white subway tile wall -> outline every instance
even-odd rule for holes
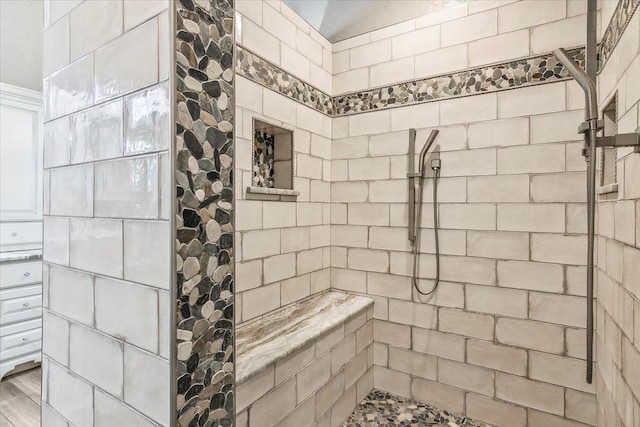
[[[337,95],[408,80],[452,72],[471,67],[505,61],[551,50],[560,47],[571,47],[583,44],[586,28],[585,9],[575,5],[581,3],[573,0],[500,0],[496,1],[472,0],[380,30],[343,40],[333,45],[333,94]],[[604,1],[602,10],[611,9],[615,1]]]
[[[44,58],[46,114],[46,169],[49,179],[45,191],[45,263],[44,313],[43,384],[43,426],[74,425],[91,426],[120,425],[169,426],[170,355],[168,294],[159,290],[169,289],[170,244],[167,196],[170,192],[169,169],[166,162],[170,139],[168,78],[169,70],[168,1],[117,0],[105,2],[59,1],[45,2],[50,22],[45,23],[46,54]]]
[[[618,193],[601,195],[597,204],[598,253],[597,272],[596,336],[595,341],[597,366],[594,372],[597,389],[597,411],[594,415],[589,400],[583,401],[583,395],[570,396],[573,402],[571,409],[567,404],[567,410],[576,415],[582,411],[597,418],[598,426],[634,426],[640,422],[640,384],[637,367],[640,362],[640,163],[640,156],[624,149],[618,149],[617,172]],[[640,104],[640,87],[632,76],[637,76],[640,68],[640,14],[637,9],[626,30],[598,78],[600,102],[609,99],[617,90],[618,98],[617,107],[618,133],[639,132],[640,118],[638,111]],[[604,31],[617,2],[604,2],[602,10],[602,22]]]
[[[564,120],[579,123],[581,111],[567,108],[567,83],[555,83],[537,87],[442,102],[350,117],[346,132],[331,142],[333,155],[331,253],[333,288],[376,297],[374,336],[378,356],[374,378],[376,387],[502,425],[531,425],[538,416],[561,416],[571,422],[595,425],[595,415],[574,410],[575,393],[582,393],[587,401],[595,402],[595,387],[586,387],[583,379],[585,322],[584,271],[586,240],[583,227],[577,227],[576,210],[584,206],[584,173],[569,165],[568,150],[579,150],[579,134],[567,130],[560,138],[541,121],[562,114]],[[418,127],[417,152],[431,129],[440,129],[442,138],[435,141],[442,163],[442,177],[439,183],[439,213],[441,229],[441,287],[432,298],[422,298],[410,288],[410,251],[406,235],[407,196],[406,157],[409,127]],[[421,286],[427,290],[434,273],[432,179],[425,180],[419,277]],[[429,371],[427,359],[437,363],[437,370]],[[412,364],[400,360],[421,360]],[[623,234],[636,236],[630,229]]]
[[[245,123],[236,136],[236,235],[237,305],[236,318],[239,323],[258,318],[268,312],[330,288],[330,255],[331,141],[331,119],[324,123],[326,118],[316,111],[242,77],[237,76],[239,96],[236,105],[236,117],[243,117]],[[246,188],[252,185],[253,163],[253,136],[252,122],[253,118],[293,130],[294,172],[294,190],[300,192],[295,201],[252,200],[246,193]],[[275,14],[275,10],[265,3],[262,7]],[[247,35],[251,30],[245,26],[242,31]],[[237,8],[242,13],[244,5]],[[284,43],[282,49],[290,49]]]

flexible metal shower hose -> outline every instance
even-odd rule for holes
[[[422,208],[424,177],[419,177],[418,205],[416,219],[417,224],[416,231],[416,238],[413,247],[413,260],[412,283],[417,292],[421,295],[432,295],[437,289],[439,284],[440,268],[439,232],[437,187],[440,172],[440,168],[433,168],[434,172],[433,185],[433,219],[435,239],[436,272],[434,285],[429,291],[425,292],[421,290],[418,284],[418,263],[417,261],[419,249],[420,235],[420,227]]]

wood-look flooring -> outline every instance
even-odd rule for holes
[[[37,368],[15,374],[4,378],[0,383],[0,427],[40,427],[40,421],[41,376],[41,369]]]

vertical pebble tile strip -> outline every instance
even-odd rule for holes
[[[354,411],[341,426],[344,427],[376,427],[380,426],[391,427],[425,427],[429,426],[456,427],[492,427],[488,424],[465,417],[452,414],[447,411],[436,408],[432,406],[417,402],[386,392],[374,389],[359,403]]]
[[[177,132],[175,144],[176,226],[176,317],[177,359],[176,363],[177,393],[177,425],[181,427],[200,426],[232,426],[234,422],[234,364],[233,245],[233,133],[234,129],[233,10],[232,0],[176,0],[175,46],[176,68],[176,108]]]

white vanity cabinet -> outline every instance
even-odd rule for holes
[[[43,167],[43,111],[41,94],[27,89],[0,83],[0,379],[17,366],[27,362],[37,362],[41,361],[42,335],[42,259]]]
[[[28,362],[41,362],[42,334],[42,262],[40,258],[40,250],[5,253],[0,254],[0,378],[20,364]]]

